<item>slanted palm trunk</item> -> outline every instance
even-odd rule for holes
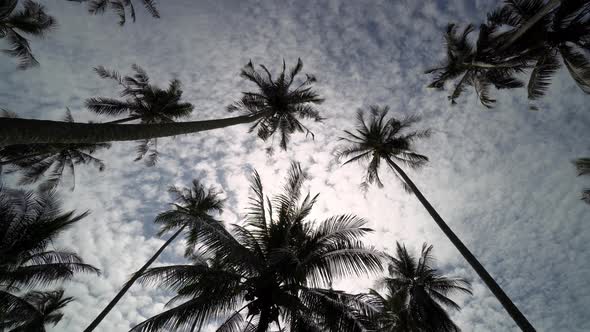
[[[127,124],[105,123],[77,123],[56,121],[10,118],[0,118],[0,146],[17,144],[52,143],[95,143],[119,141],[131,141],[179,135],[204,131],[232,126],[238,124],[251,123],[267,115],[262,112],[255,114],[219,119],[199,121],[180,122],[157,124]]]
[[[387,160],[390,166],[401,176],[404,181],[410,188],[441,229],[477,273],[498,300],[523,332],[535,332],[534,328],[505,293],[492,277],[469,250],[455,234],[424,196],[402,169],[389,158]]]
[[[264,310],[261,310],[259,321],[255,332],[267,332],[267,331],[270,326],[271,321],[270,320],[270,310],[266,309],[262,309]]]
[[[170,243],[183,231],[186,226],[183,226],[161,246],[159,250],[141,267],[123,287],[104,309],[100,313],[84,331],[85,332],[93,331],[113,308],[135,282],[148,268],[159,256]]]
[[[539,21],[544,17],[551,12],[561,4],[561,0],[549,0],[542,9],[528,20],[527,20],[525,24],[516,31],[504,45],[502,45],[501,49],[504,50],[508,48],[528,31],[532,27]]]

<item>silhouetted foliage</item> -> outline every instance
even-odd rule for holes
[[[441,274],[433,267],[432,246],[423,245],[420,257],[418,259],[409,253],[404,246],[397,243],[396,256],[390,257],[389,276],[378,281],[378,289],[385,289],[385,295],[379,294],[377,290],[373,290],[365,296],[371,299],[372,307],[378,309],[372,316],[379,326],[379,331],[397,331],[420,332],[426,331],[447,332],[456,332],[460,330],[450,318],[445,308],[460,310],[460,306],[448,297],[454,293],[462,293],[471,294],[470,283],[461,278],[448,277]]]
[[[0,289],[11,290],[44,286],[60,281],[69,279],[77,272],[89,272],[98,273],[97,269],[83,262],[79,256],[72,252],[53,248],[52,243],[58,235],[88,215],[88,211],[77,215],[73,211],[62,212],[60,204],[54,193],[45,191],[38,192],[20,191],[1,188],[0,193],[0,254]]]
[[[54,189],[60,183],[65,172],[67,169],[72,177],[72,183],[71,190],[73,190],[75,185],[75,166],[81,164],[90,164],[96,167],[99,171],[103,171],[105,167],[104,163],[99,159],[96,158],[92,155],[97,151],[110,148],[110,144],[106,143],[86,144],[82,143],[70,144],[57,144],[22,144],[12,145],[0,148],[0,165],[7,165],[22,174],[19,185],[32,184],[46,177],[41,185],[41,189],[48,190]],[[74,122],[69,109],[64,120],[68,122]]]
[[[228,111],[233,112],[238,111],[247,114],[257,114],[264,113],[263,117],[255,122],[250,131],[257,130],[258,137],[265,141],[274,135],[278,130],[280,137],[279,146],[286,151],[291,134],[295,132],[305,132],[313,137],[313,133],[298,120],[301,119],[311,119],[319,123],[322,118],[315,106],[323,102],[318,93],[313,90],[311,86],[316,80],[315,76],[306,74],[306,79],[299,83],[296,88],[292,88],[297,75],[302,71],[303,63],[299,58],[297,63],[287,74],[284,60],[282,71],[274,81],[270,72],[264,65],[260,65],[264,73],[257,72],[251,61],[242,69],[241,77],[256,84],[259,92],[245,92],[240,100],[228,107]]]
[[[579,176],[586,175],[590,175],[590,158],[580,158],[575,162],[578,173]],[[590,204],[590,189],[585,189],[582,193],[582,200],[589,204]]]
[[[526,69],[530,60],[524,56],[516,56],[509,58],[498,57],[493,54],[494,43],[491,36],[496,32],[495,26],[481,25],[477,42],[474,46],[469,40],[470,33],[474,31],[473,25],[468,25],[460,32],[455,24],[449,24],[445,34],[447,53],[446,61],[436,68],[431,69],[425,72],[434,75],[434,80],[428,87],[443,90],[447,81],[457,81],[449,97],[453,105],[456,101],[469,85],[473,87],[481,103],[486,107],[492,107],[495,102],[491,97],[489,89],[492,85],[498,89],[507,89],[521,87],[525,85],[514,76]]]
[[[178,292],[168,304],[180,304],[137,325],[132,331],[199,330],[204,323],[216,319],[224,319],[219,331],[235,331],[239,328],[258,332],[267,331],[271,324],[286,323],[290,331],[357,331],[354,316],[346,315],[349,311],[336,300],[341,293],[320,287],[330,282],[335,278],[376,272],[381,269],[381,254],[363,245],[359,239],[371,230],[364,227],[365,221],[352,215],[334,216],[316,224],[307,220],[318,195],[302,197],[302,187],[306,177],[298,164],[292,164],[283,192],[272,199],[265,196],[260,178],[255,171],[252,178],[250,203],[244,225],[233,225],[231,231],[203,222],[196,235],[200,250],[208,253],[210,258],[195,253],[192,257],[192,265],[177,265],[152,268],[141,276],[141,281]],[[246,320],[242,315],[247,309]],[[330,318],[324,315],[330,311]]]
[[[18,69],[26,69],[39,64],[33,55],[28,41],[23,34],[27,34],[33,36],[42,37],[56,26],[56,22],[54,18],[46,13],[43,6],[30,0],[23,1],[23,8],[17,10],[18,0],[0,0],[0,39],[5,38],[10,45],[10,49],[2,50],[6,54],[19,59]]]
[[[12,332],[25,332],[29,331],[42,332],[46,331],[45,325],[50,325],[55,326],[63,317],[62,309],[74,299],[71,297],[64,297],[64,291],[60,289],[55,291],[32,291],[27,293],[20,297],[0,291],[0,329]]]
[[[193,112],[193,105],[186,102],[181,102],[182,95],[181,82],[176,79],[172,80],[166,90],[162,89],[150,83],[147,73],[135,63],[132,67],[135,74],[127,76],[122,76],[117,72],[101,66],[95,68],[96,73],[102,78],[115,80],[122,87],[121,96],[124,100],[105,97],[94,97],[86,100],[86,105],[89,110],[97,114],[115,117],[126,115],[127,117],[116,120],[110,123],[122,123],[136,121],[143,124],[170,123],[182,118],[187,118]],[[146,164],[152,167],[157,161],[158,156],[157,147],[157,139],[144,139],[137,147],[137,156],[136,160],[140,160],[147,155]]]
[[[136,19],[135,9],[132,0],[67,0],[69,1],[82,3],[83,2],[88,3],[88,9],[89,13],[95,15],[100,14],[104,14],[107,10],[111,9],[115,14],[119,16],[119,25],[123,26],[127,21],[127,14],[135,23]],[[145,8],[152,17],[156,18],[160,18],[159,12],[156,6],[156,0],[141,0]]]
[[[383,184],[379,176],[379,169],[382,161],[389,166],[395,162],[414,168],[422,167],[428,162],[428,158],[414,151],[413,144],[416,139],[424,138],[430,136],[430,130],[417,131],[409,129],[421,119],[416,116],[409,116],[399,119],[388,117],[389,107],[370,106],[368,113],[361,109],[357,113],[357,126],[355,131],[344,130],[347,136],[339,138],[347,143],[337,153],[337,159],[348,159],[342,164],[345,165],[354,162],[367,163],[367,172],[361,187],[365,189],[371,184],[375,183],[382,188]],[[401,178],[404,188],[408,189]]]

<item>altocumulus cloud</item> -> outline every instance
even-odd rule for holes
[[[101,174],[89,168],[78,169],[76,192],[62,191],[67,208],[92,211],[92,215],[62,237],[57,245],[72,248],[104,272],[101,277],[81,276],[67,285],[67,293],[77,299],[65,309],[66,316],[55,331],[81,331],[126,280],[164,241],[156,237],[152,219],[171,201],[165,189],[171,185],[187,185],[194,177],[223,189],[228,199],[224,220],[228,223],[240,222],[248,196],[247,176],[256,167],[270,192],[279,190],[275,185],[284,175],[291,159],[300,161],[312,176],[308,189],[321,193],[314,218],[347,212],[365,217],[376,231],[369,240],[380,249],[391,250],[398,240],[417,250],[424,241],[434,245],[438,264],[445,273],[464,276],[474,282],[474,296],[458,299],[464,309],[452,316],[465,331],[511,331],[517,328],[413,197],[406,195],[394,178],[385,176],[385,189],[371,189],[364,196],[358,188],[362,175],[360,167],[339,168],[333,161],[332,152],[343,129],[351,128],[356,109],[372,104],[389,104],[396,115],[417,114],[424,118],[422,125],[434,129],[434,136],[420,143],[418,149],[433,160],[424,170],[408,172],[437,209],[540,331],[590,331],[586,308],[590,305],[590,267],[584,264],[590,256],[590,232],[587,228],[590,210],[577,197],[581,187],[570,161],[579,156],[590,155],[588,101],[563,70],[556,78],[538,113],[528,111],[524,91],[497,92],[498,104],[493,110],[483,109],[472,95],[451,108],[444,94],[427,90],[423,70],[443,58],[442,30],[449,21],[480,23],[496,1],[284,1],[172,1],[160,3],[161,20],[154,20],[138,10],[138,23],[118,27],[115,16],[88,16],[83,6],[61,0],[45,1],[48,11],[59,19],[60,28],[45,39],[31,43],[42,67],[19,73],[5,57],[0,65],[0,104],[24,117],[58,119],[68,105],[78,121],[97,119],[83,108],[84,99],[96,95],[115,96],[116,86],[98,79],[91,69],[99,64],[125,72],[134,62],[145,68],[156,83],[163,84],[175,76],[183,82],[186,99],[195,105],[194,120],[227,116],[224,107],[249,88],[238,76],[239,70],[249,59],[277,70],[283,58],[290,64],[302,57],[305,71],[318,75],[318,89],[327,100],[321,108],[326,120],[322,125],[311,124],[316,140],[295,136],[289,151],[267,156],[264,144],[247,132],[247,126],[160,140],[161,161],[153,169],[132,161],[133,143],[122,143],[99,155],[109,168]],[[101,324],[99,331],[125,331],[144,319],[161,311],[170,294],[136,285]],[[181,240],[159,260],[158,265],[183,261]],[[370,279],[340,281],[334,286],[359,292],[372,285]]]

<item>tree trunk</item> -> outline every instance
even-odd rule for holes
[[[529,332],[535,332],[534,328],[505,293],[492,277],[480,263],[477,259],[454,233],[411,180],[406,174],[398,165],[388,158],[387,160],[389,164],[402,178],[405,182],[412,190],[422,204],[432,217],[437,224],[458,250],[480,277],[506,310],[522,331]]]
[[[533,26],[545,16],[555,9],[561,4],[561,0],[550,0],[543,8],[532,17],[528,20],[527,20],[525,24],[516,31],[504,45],[502,45],[501,50],[505,50],[508,48],[521,37]]]
[[[261,310],[259,321],[255,332],[267,332],[268,329],[270,325],[270,310],[265,308],[266,309]]]
[[[159,256],[170,243],[183,231],[186,226],[183,226],[161,246],[159,250],[137,271],[133,275],[130,279],[110,302],[100,313],[84,331],[85,332],[93,331],[113,308],[118,302],[125,294],[134,283],[148,268]]]
[[[10,118],[0,118],[0,146],[19,144],[50,143],[94,143],[118,141],[131,141],[179,135],[227,127],[239,124],[250,123],[263,117],[267,114],[262,112],[257,114],[210,120],[168,123],[160,124],[126,124],[92,123],[75,123],[56,121]]]
[[[112,121],[106,122],[104,123],[114,124],[118,124],[131,121],[136,120],[141,118],[141,116],[132,116],[130,117],[124,118]]]

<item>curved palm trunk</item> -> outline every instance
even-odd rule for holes
[[[168,123],[160,124],[124,124],[102,123],[76,123],[56,121],[10,118],[0,118],[0,146],[16,144],[51,143],[94,143],[118,141],[130,141],[179,135],[227,127],[239,124],[250,123],[263,117],[267,114],[262,112],[257,114],[210,120]]]
[[[125,294],[134,283],[148,268],[159,256],[170,243],[183,231],[186,226],[183,226],[161,246],[159,250],[141,267],[138,271],[134,273],[132,277],[123,287],[104,309],[100,313],[90,324],[84,331],[85,332],[93,331],[113,308],[118,302]]]
[[[510,37],[510,38],[501,48],[501,50],[505,50],[509,47],[521,37],[533,26],[540,20],[556,8],[561,4],[561,0],[550,0],[543,8],[532,17]]]
[[[413,192],[441,229],[477,273],[497,299],[499,300],[502,305],[522,331],[529,332],[535,332],[534,328],[505,293],[492,277],[463,243],[455,234],[424,196],[403,170],[389,158],[387,160],[390,166],[400,175],[407,185],[411,188]]]

